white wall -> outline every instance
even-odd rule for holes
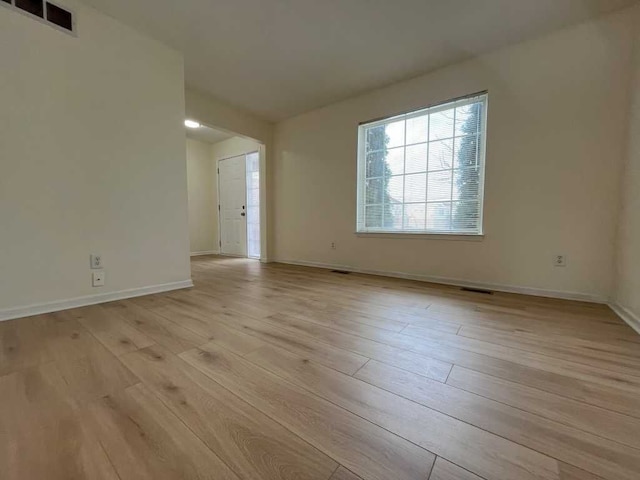
[[[6,8],[0,8],[0,56],[2,62],[0,82],[0,316],[8,316],[7,309],[141,287],[190,280],[185,153],[183,60],[180,54],[75,1],[61,1],[77,14],[78,37],[71,36]],[[89,254],[101,253],[106,267],[106,287],[97,289],[90,286]]]
[[[622,213],[620,219],[620,229],[616,302],[625,309],[627,314],[635,318],[636,326],[640,329],[640,15],[635,16],[636,34],[634,56],[634,74],[632,78],[632,90],[628,152],[623,178],[623,192]]]
[[[614,256],[621,168],[624,152],[628,105],[628,83],[632,25],[628,10],[521,44],[283,121],[275,127],[273,187],[275,218],[271,226],[276,260],[325,264],[477,283],[530,288],[537,292],[604,300],[612,294]],[[489,90],[488,136],[485,205],[485,239],[478,241],[355,236],[357,123],[417,108],[481,90]],[[566,254],[568,262],[566,269],[552,266],[553,255]],[[338,249],[329,249],[334,240]]]
[[[211,148],[212,156],[215,163],[219,160],[258,151],[260,148],[260,144],[250,139],[239,137],[232,137],[232,138],[213,144]]]
[[[273,124],[254,115],[226,104],[210,96],[191,89],[187,89],[185,94],[186,98],[186,112],[188,117],[199,121],[204,124],[251,138],[266,144],[270,143],[273,133]]]
[[[188,191],[190,248],[192,254],[218,252],[218,222],[217,199],[217,183],[211,144],[187,138],[187,169]]]

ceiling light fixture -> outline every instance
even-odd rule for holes
[[[191,120],[186,119],[184,123],[187,128],[196,129],[201,127],[201,124],[198,122]]]

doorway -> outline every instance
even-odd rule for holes
[[[226,255],[261,259],[260,204],[260,156],[258,151],[219,160],[217,168],[218,180],[219,237],[220,253]]]

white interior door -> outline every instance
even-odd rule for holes
[[[246,170],[246,157],[244,155],[219,161],[219,173],[220,225],[221,254],[247,257],[247,251]]]

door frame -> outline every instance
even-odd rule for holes
[[[259,217],[260,221],[260,233],[261,239],[260,244],[260,256],[259,261],[266,262],[265,248],[266,240],[266,232],[264,232],[264,221],[266,218],[266,205],[263,203],[266,198],[265,190],[266,182],[264,175],[265,167],[264,169],[265,156],[264,145],[260,144],[258,150],[253,150],[239,154],[217,159],[215,167],[216,181],[216,196],[218,216],[217,214],[218,225],[217,234],[218,252],[220,255],[238,258],[245,258],[249,259],[248,252],[248,229],[245,229],[245,245],[247,253],[245,256],[226,254],[222,253],[222,229],[221,214],[220,191],[220,162],[231,159],[243,156],[245,159],[245,207],[247,206],[248,194],[246,186],[246,158],[248,154],[257,153],[259,157],[259,170],[260,180],[259,185],[260,189],[259,193],[260,197]],[[245,215],[245,222],[247,217]]]

